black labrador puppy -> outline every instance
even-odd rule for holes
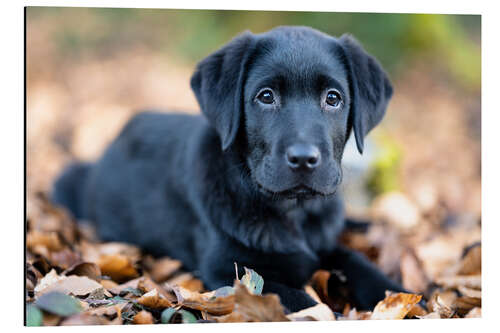
[[[78,163],[71,166],[56,181],[53,196],[54,201],[69,208],[76,217],[94,221],[101,239],[134,243],[155,255],[167,255],[181,260],[187,269],[197,273],[210,290],[232,284],[235,278],[234,263],[254,269],[265,278],[264,291],[277,293],[288,310],[294,311],[314,305],[315,301],[303,291],[303,286],[317,268],[342,270],[356,306],[363,309],[371,308],[383,298],[386,290],[402,291],[401,287],[387,278],[361,255],[338,246],[336,240],[345,223],[342,199],[337,191],[342,178],[341,160],[345,144],[352,130],[361,153],[365,135],[382,120],[393,89],[381,66],[352,37],[345,35],[337,39],[307,27],[280,27],[262,34],[244,33],[200,62],[190,82],[204,115],[198,116],[145,112],[133,117],[97,163]]]

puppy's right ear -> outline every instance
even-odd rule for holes
[[[196,70],[191,79],[191,85],[202,111],[209,121],[219,134],[223,150],[226,150],[235,140],[239,126],[243,103],[243,87],[245,79],[246,67],[251,50],[254,44],[254,37],[252,33],[248,32],[244,32],[217,51],[207,57],[199,63]]]

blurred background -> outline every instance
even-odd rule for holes
[[[152,108],[198,113],[198,106],[189,86],[189,79],[197,62],[244,30],[260,33],[279,25],[306,25],[335,36],[350,32],[377,58],[388,72],[394,85],[395,93],[382,124],[370,134],[367,151],[361,157],[351,144],[345,154],[345,192],[349,215],[373,220],[381,228],[362,239],[352,237],[344,241],[366,253],[388,273],[416,289],[424,289],[462,255],[462,249],[480,240],[481,202],[481,17],[472,15],[383,14],[357,13],[179,10],[155,9],[112,9],[29,7],[26,12],[27,124],[27,167],[28,207],[36,192],[48,193],[55,176],[73,159],[90,160],[96,159],[130,117],[138,110]],[[404,267],[399,264],[407,253],[418,263],[426,282],[412,280],[412,261]]]

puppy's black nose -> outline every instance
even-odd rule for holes
[[[316,146],[308,144],[304,144],[295,144],[289,147],[286,152],[286,161],[289,167],[294,170],[300,169],[307,170],[312,170],[316,168],[320,163],[321,155],[319,150]]]

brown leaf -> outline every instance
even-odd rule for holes
[[[162,282],[166,280],[183,265],[180,261],[172,259],[168,257],[164,257],[155,261],[151,270],[151,276],[154,281],[158,282]]]
[[[454,304],[457,297],[455,293],[451,291],[447,291],[443,292],[435,291],[431,296],[427,304],[430,312],[437,312],[441,318],[451,318],[455,312],[455,308]]]
[[[104,254],[106,255],[101,255],[97,263],[101,270],[103,274],[111,277],[115,281],[125,281],[138,276],[138,273],[131,260],[126,256],[122,254],[109,254],[111,255]]]
[[[119,285],[115,282],[111,280],[105,280],[103,279],[99,281],[103,287],[109,291],[110,291],[118,287]]]
[[[283,307],[281,304],[278,296],[274,294],[268,294],[263,296],[251,294],[245,286],[237,282],[235,285],[235,305],[234,310],[231,314],[217,318],[217,322],[264,322],[287,321],[291,321],[285,316]]]
[[[139,312],[133,317],[133,323],[136,324],[152,324],[154,323],[154,319],[151,313],[147,311],[143,310]]]
[[[482,302],[481,298],[469,297],[464,296],[460,297],[457,297],[455,303],[455,308],[459,315],[463,316],[469,312],[471,310],[476,307],[481,307],[482,303]]]
[[[417,318],[422,317],[427,315],[429,313],[424,308],[417,304],[413,306],[407,314],[406,317],[411,318]]]
[[[94,263],[86,262],[82,262],[75,264],[67,269],[67,270],[62,273],[67,276],[72,275],[81,276],[85,276],[91,279],[98,281],[100,281],[101,277],[102,274],[100,269],[99,266]]]
[[[286,317],[291,320],[294,321],[312,320],[319,321],[329,321],[336,320],[335,316],[331,309],[324,303],[320,303],[312,307],[287,315]]]
[[[371,319],[403,319],[412,308],[415,305],[420,301],[422,297],[421,295],[402,293],[388,294],[385,299],[379,302],[376,306],[371,316]]]
[[[422,316],[416,316],[420,319],[441,319],[439,312],[431,312],[427,314]]]
[[[227,296],[223,297],[215,297],[213,292],[201,294],[199,292],[195,292],[185,289],[181,287],[173,287],[177,292],[177,294],[180,294],[178,298],[179,304],[185,307],[206,312],[213,315],[225,315],[233,312],[235,299],[234,295]]]
[[[162,295],[158,293],[157,289],[153,289],[137,299],[137,302],[142,305],[151,308],[158,309],[172,307],[172,303],[163,296]]]
[[[172,293],[167,291],[165,288],[160,285],[156,283],[148,277],[144,275],[144,277],[138,279],[137,286],[137,288],[145,293],[152,291],[154,289],[156,289],[161,296],[173,303],[177,301],[177,299]]]
[[[98,261],[101,256],[105,255],[109,255],[120,254],[128,257],[131,262],[135,262],[139,260],[141,256],[141,252],[138,247],[130,244],[118,242],[113,242],[98,244],[89,243],[85,241],[81,243],[81,249],[84,261],[94,262]]]
[[[95,297],[104,297],[104,295],[111,296],[104,288],[101,284],[84,276],[77,276],[73,275],[68,277],[66,276],[60,276],[53,270],[45,276],[35,288],[35,296],[37,298],[46,293],[55,291],[76,296],[82,296],[91,294]]]
[[[458,275],[474,275],[481,274],[481,244],[474,246],[470,248],[460,262],[460,266],[458,271]]]
[[[168,292],[161,286],[157,284],[148,277],[144,276],[129,281],[123,284],[114,287],[110,289],[111,293],[118,295],[127,288],[131,288],[138,289],[144,293],[150,292],[155,289],[166,299],[173,303],[177,301],[177,298],[169,292]]]
[[[469,311],[465,317],[466,318],[481,318],[482,316],[481,312],[481,308],[480,307],[476,307]]]
[[[94,315],[101,316],[105,316],[110,317],[114,316],[121,317],[121,315],[122,309],[129,303],[124,302],[111,305],[106,305],[91,309],[87,312]]]
[[[80,254],[68,248],[65,248],[60,251],[54,252],[50,252],[49,257],[50,260],[52,264],[59,267],[63,269],[66,269],[78,263],[79,262],[81,262],[81,258]]]
[[[457,288],[460,293],[466,297],[474,298],[478,298],[481,299],[481,290],[471,289],[473,288],[468,288],[464,286],[458,286]]]
[[[460,276],[442,277],[435,280],[437,284],[447,288],[457,288],[461,286],[464,287],[480,290],[481,288],[481,274],[475,275],[466,275]]]
[[[367,320],[371,319],[372,313],[371,311],[365,311],[359,312],[354,308],[350,310],[343,316],[338,318],[338,320]]]
[[[32,250],[36,248],[41,246],[46,248],[50,251],[57,251],[62,250],[63,246],[61,242],[57,233],[53,231],[51,232],[44,232],[37,230],[33,230],[28,232],[26,238],[26,245],[28,249]]]
[[[408,290],[419,293],[425,292],[429,283],[428,279],[425,274],[420,263],[419,263],[417,258],[413,252],[409,250],[405,250],[402,255],[400,266],[403,287]]]
[[[169,285],[177,285],[191,291],[196,291],[200,292],[203,291],[203,284],[201,280],[197,279],[190,273],[181,273],[181,274],[173,276],[173,277],[168,279],[166,282]]]

